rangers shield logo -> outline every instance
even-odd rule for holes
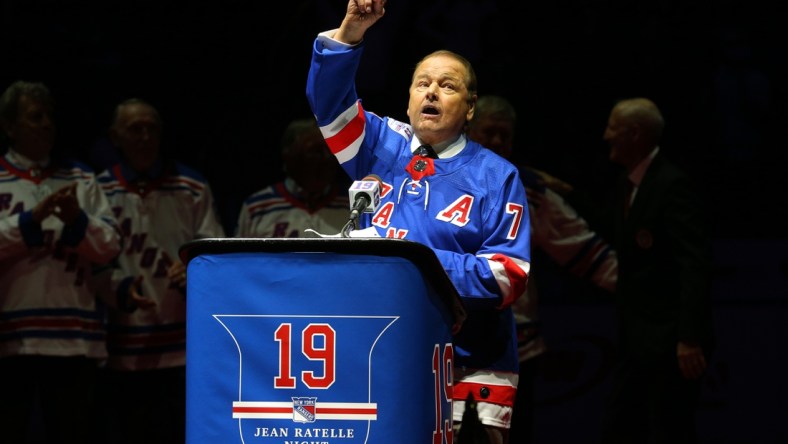
[[[316,403],[317,397],[293,397],[293,422],[310,423],[315,422]]]

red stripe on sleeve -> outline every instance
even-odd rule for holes
[[[352,119],[336,134],[326,139],[326,141],[331,151],[335,155],[345,149],[362,135],[365,125],[365,118],[363,113],[363,109],[359,103],[357,106],[358,114]]]
[[[504,300],[501,306],[506,306],[512,304],[520,295],[524,294],[526,288],[528,277],[526,272],[507,256],[500,254],[494,254],[491,258],[491,260],[501,263],[509,280],[511,290],[510,294],[504,296]]]

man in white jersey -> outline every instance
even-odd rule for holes
[[[285,179],[258,191],[246,198],[240,211],[235,236],[249,238],[308,237],[307,228],[322,234],[338,234],[348,219],[349,206],[346,188],[341,188],[338,179],[339,165],[328,149],[314,118],[294,119],[287,127],[282,137],[281,146]]]
[[[106,334],[96,302],[92,275],[94,266],[108,263],[119,253],[120,235],[106,199],[99,186],[91,169],[81,163],[60,158],[55,151],[54,103],[48,88],[43,83],[18,81],[9,86],[0,98],[0,120],[9,144],[7,152],[0,158],[0,394],[0,430],[2,442],[17,443],[28,442],[26,435],[36,401],[41,411],[46,442],[68,443],[87,442],[93,426],[92,396],[100,362],[106,358]]]
[[[615,289],[618,267],[617,256],[606,240],[597,234],[581,216],[556,192],[545,185],[559,182],[550,176],[519,164],[520,175],[527,192],[531,222],[531,239],[533,247],[541,250],[555,262],[573,275],[588,281],[612,294]],[[540,334],[537,287],[531,277],[526,293],[513,306],[517,323],[520,375],[510,434],[511,443],[531,444],[534,439],[535,380],[541,359],[546,349],[543,339]],[[468,125],[468,137],[506,158],[512,158],[517,118],[516,111],[511,103],[501,96],[487,95],[478,98],[474,115]]]
[[[108,330],[107,397],[109,404],[110,430],[118,432],[117,443],[166,443],[185,442],[185,373],[186,323],[185,268],[178,258],[179,249],[185,242],[204,237],[225,237],[216,213],[211,189],[205,178],[198,172],[165,156],[161,146],[162,121],[157,109],[141,99],[130,99],[120,103],[116,108],[110,132],[111,139],[122,155],[122,161],[100,174],[99,180],[121,229],[125,242],[111,278],[112,305],[118,308],[110,311]]]

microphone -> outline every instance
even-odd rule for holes
[[[378,208],[380,201],[380,192],[382,181],[379,176],[373,174],[369,174],[362,179],[354,181],[349,189],[349,200],[351,204],[350,209],[350,219],[354,220],[358,218],[361,213],[372,213]]]
[[[377,209],[380,202],[380,190],[382,186],[382,181],[377,175],[369,174],[362,179],[354,181],[349,189],[350,213],[349,219],[341,231],[341,237],[349,237],[350,232],[358,227],[358,219],[361,213],[372,213]]]

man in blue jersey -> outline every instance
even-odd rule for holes
[[[455,426],[461,422],[467,396],[472,395],[477,404],[479,419],[485,425],[492,443],[506,443],[518,380],[517,338],[511,305],[524,293],[530,268],[530,225],[525,191],[516,168],[501,156],[464,137],[465,124],[473,117],[476,100],[476,75],[468,60],[453,52],[443,50],[430,53],[418,63],[413,74],[407,111],[409,124],[366,111],[356,94],[354,80],[364,47],[363,38],[366,31],[384,15],[384,0],[350,0],[340,28],[319,34],[315,42],[307,89],[308,100],[330,149],[351,178],[359,179],[369,174],[376,174],[383,182],[380,205],[375,213],[363,215],[361,227],[372,227],[383,237],[406,239],[424,244],[432,248],[456,288],[469,312],[461,330],[454,338],[455,355],[453,389]]]

